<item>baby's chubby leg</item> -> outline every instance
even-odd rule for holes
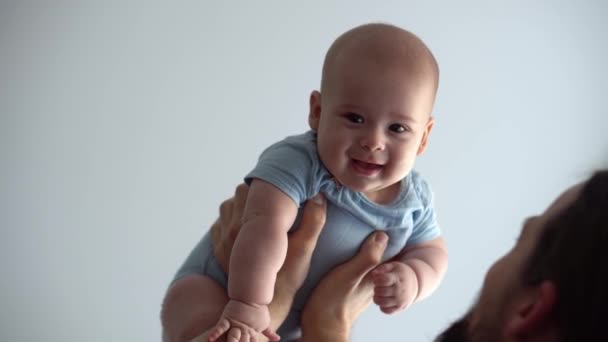
[[[213,327],[217,322],[229,300],[227,295],[226,290],[209,277],[201,275],[190,275],[175,281],[169,289],[165,297],[161,313],[161,319],[163,327],[163,342],[178,342],[189,341],[202,334]]]

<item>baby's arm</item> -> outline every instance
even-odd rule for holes
[[[447,250],[444,239],[441,236],[432,240],[405,248],[402,253],[398,256],[399,260],[411,268],[415,273],[418,285],[418,293],[416,297],[416,301],[426,298],[438,287],[447,270],[448,262],[448,257]]]
[[[276,276],[286,257],[287,245],[287,232],[294,222],[298,209],[294,201],[279,189],[269,183],[255,179],[251,185],[247,199],[242,228],[236,239],[230,260],[229,271],[228,293],[230,300],[226,306],[221,318],[210,336],[211,342],[228,331],[229,339],[234,336],[236,340],[249,340],[244,336],[255,336],[256,332],[262,332],[272,340],[277,340],[278,336],[273,331],[269,329],[270,319],[267,305],[272,301]]]
[[[266,182],[257,179],[252,182],[246,204],[242,228],[235,242],[230,262],[230,272],[228,290],[229,297],[243,302],[267,305],[272,299],[276,275],[285,260],[287,248],[287,232],[294,222],[297,214],[298,207],[290,197],[274,186]]]
[[[446,246],[442,236],[429,241],[407,247],[391,261],[377,267],[372,273],[374,284],[374,302],[379,305],[382,311],[386,313],[393,313],[401,310],[413,303],[429,296],[439,285],[447,269],[448,259]]]

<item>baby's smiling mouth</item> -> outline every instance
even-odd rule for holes
[[[380,171],[383,167],[383,165],[376,164],[374,163],[370,163],[355,159],[352,159],[353,165],[353,166],[357,172],[367,176],[371,176],[375,174]]]

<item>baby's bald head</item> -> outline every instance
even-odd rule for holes
[[[426,150],[428,138],[434,124],[434,119],[431,114],[435,99],[438,80],[438,69],[434,58],[429,50],[419,38],[409,32],[394,26],[383,24],[369,24],[354,28],[340,36],[328,50],[323,67],[321,91],[312,91],[310,98],[309,127],[317,133],[317,146],[321,160],[335,179],[341,184],[372,197],[376,200],[390,202],[399,189],[401,181],[412,170],[416,157]]]
[[[431,82],[436,92],[438,84],[439,72],[437,63],[433,55],[426,45],[415,35],[408,31],[392,25],[375,23],[359,26],[348,31],[336,39],[327,52],[323,66],[321,88],[321,93],[329,89],[333,81],[339,73],[349,69],[348,65],[355,69],[368,66],[392,68],[397,67],[405,71],[414,79]]]

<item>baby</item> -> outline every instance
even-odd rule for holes
[[[312,258],[309,275],[295,298],[290,315],[277,332],[287,341],[299,337],[299,314],[313,288],[326,272],[355,255],[364,239],[375,230],[383,230],[389,235],[389,240],[382,264],[373,271],[374,301],[384,313],[395,313],[430,295],[439,284],[447,268],[447,252],[437,224],[430,187],[413,168],[416,157],[424,152],[434,121],[431,115],[438,84],[438,67],[432,54],[422,41],[410,32],[388,24],[369,24],[354,28],[340,36],[327,51],[323,67],[321,89],[310,94],[309,132],[287,138],[269,147],[262,153],[256,166],[245,178],[250,187],[242,227],[234,246],[227,275],[213,256],[209,234],[204,237],[177,274],[175,279],[194,273],[205,275],[226,289],[230,299],[209,336],[210,342],[227,333],[228,341],[247,341],[261,333],[271,340],[278,340],[279,336],[269,328],[270,318],[267,306],[272,300],[276,275],[286,256],[288,232],[297,220],[300,204],[322,192],[328,202],[326,223]]]

